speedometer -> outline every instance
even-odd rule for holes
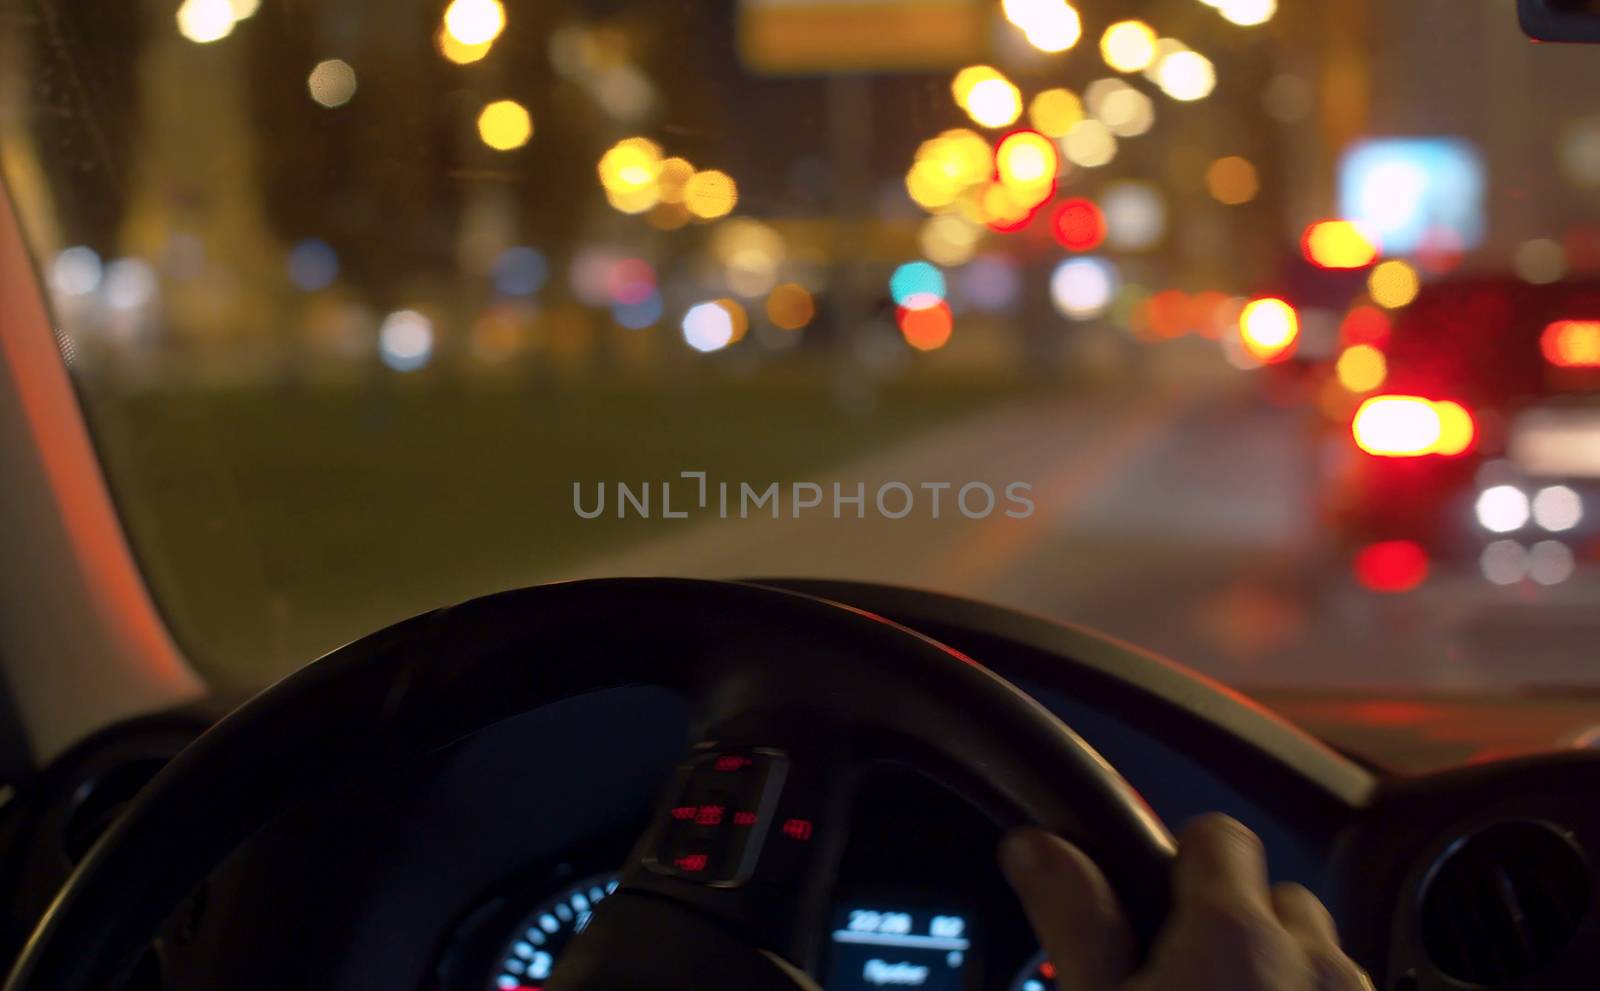
[[[1011,991],[1049,991],[1056,987],[1056,970],[1053,964],[1046,959],[1045,955],[1041,950],[1021,971],[1011,986]]]
[[[617,875],[612,871],[583,879],[533,907],[523,918],[500,955],[487,991],[539,991],[571,938],[586,926],[593,908],[617,888]]]

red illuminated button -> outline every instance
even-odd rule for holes
[[[684,873],[700,873],[705,871],[709,864],[709,855],[705,853],[691,853],[678,856],[673,861],[673,866]]]
[[[741,827],[747,827],[755,825],[757,821],[757,813],[750,811],[742,811],[734,813],[733,820],[733,825]]]
[[[785,821],[782,826],[782,832],[788,838],[801,842],[806,842],[811,839],[814,827],[812,821],[804,819],[792,818]]]

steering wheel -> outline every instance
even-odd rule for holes
[[[548,989],[793,989],[813,986],[792,963],[820,923],[845,829],[842,784],[871,761],[906,761],[951,787],[1005,825],[1032,823],[1077,841],[1103,866],[1145,951],[1166,913],[1173,839],[1131,787],[1080,738],[1020,690],[948,647],[877,616],[810,596],[754,585],[678,579],[615,579],[550,585],[496,594],[411,618],[340,648],[275,685],[218,723],[166,766],[76,870],[30,938],[4,986],[7,991],[91,991],[127,972],[169,913],[221,860],[277,813],[321,790],[422,756],[503,719],[566,697],[627,684],[656,684],[679,691],[691,702],[696,737],[653,821],[628,859],[618,891],[602,903],[547,985]]]

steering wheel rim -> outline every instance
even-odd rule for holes
[[[703,731],[765,707],[824,715],[837,724],[859,724],[903,738],[991,793],[969,796],[1075,840],[1100,862],[1124,904],[1142,951],[1147,948],[1166,913],[1173,838],[1133,789],[1075,733],[1017,688],[945,645],[877,616],[812,596],[755,585],[686,579],[605,579],[533,587],[491,595],[408,619],[340,648],[277,683],[218,723],[168,765],[80,864],[31,935],[4,985],[5,991],[90,991],[126,971],[172,909],[226,856],[278,812],[309,792],[423,756],[489,725],[564,698],[628,684],[657,684],[682,691],[694,701]]]

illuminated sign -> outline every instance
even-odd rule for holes
[[[740,0],[737,42],[743,63],[753,72],[780,75],[922,71],[949,69],[986,58],[991,9],[979,0]]]
[[[1399,138],[1358,141],[1342,157],[1339,168],[1339,204],[1341,217],[1374,234],[1384,255],[1408,255],[1429,249],[1460,251],[1476,247],[1483,240],[1485,179],[1481,153],[1472,143],[1456,138]]]

